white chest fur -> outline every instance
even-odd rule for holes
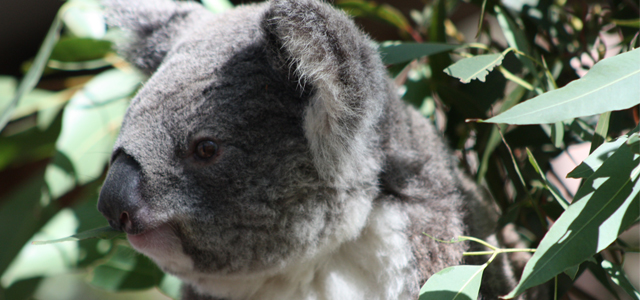
[[[412,254],[406,231],[407,217],[397,206],[381,205],[373,208],[367,224],[359,237],[340,246],[337,250],[318,257],[311,261],[294,265],[274,275],[267,275],[248,278],[226,278],[192,275],[183,276],[183,280],[189,282],[201,293],[231,299],[275,299],[279,300],[294,299],[298,300],[345,299],[354,300],[363,299],[409,299],[410,295],[406,283],[413,280],[414,271],[410,265]]]

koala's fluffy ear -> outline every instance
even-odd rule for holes
[[[180,29],[190,13],[199,8],[191,3],[183,3],[166,0],[102,0],[101,4],[105,7],[105,18],[109,26],[121,28],[127,35],[127,39],[123,41],[118,41],[116,46],[119,53],[141,70],[149,74],[155,71],[171,48],[173,39],[179,36]]]
[[[273,0],[263,22],[263,26],[272,51],[273,60],[298,80],[302,88],[312,88],[312,98],[305,112],[304,128],[314,159],[314,164],[323,178],[333,180],[337,183],[348,181],[377,172],[377,161],[372,155],[371,149],[376,142],[374,125],[377,121],[388,97],[390,90],[384,67],[375,48],[369,38],[361,32],[346,14],[321,1],[311,0]]]

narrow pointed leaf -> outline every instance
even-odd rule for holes
[[[591,153],[598,147],[603,144],[606,139],[608,132],[609,128],[609,124],[611,112],[606,112],[601,114],[597,123],[594,136],[591,143],[590,152]]]
[[[530,162],[536,171],[541,177],[545,185],[545,187],[553,196],[556,200],[563,208],[564,210],[568,209],[569,203],[561,194],[556,187],[551,184],[547,179],[544,173],[535,159],[533,155],[527,147],[526,150]]]
[[[578,191],[572,204],[560,217],[542,240],[536,252],[526,265],[521,279],[515,289],[504,298],[511,299],[522,293],[527,289],[545,282],[567,269],[586,260],[607,247],[640,216],[640,212],[637,208],[640,204],[640,182],[638,178],[640,155],[632,153],[628,145],[624,144],[610,157],[589,177]]]
[[[455,266],[444,269],[430,277],[420,291],[419,300],[435,299],[468,300],[473,300],[477,299],[483,272],[486,266],[484,265],[481,266],[468,265],[464,266]]]
[[[498,23],[502,29],[509,46],[516,49],[521,52],[531,56],[530,45],[523,28],[518,25],[511,17],[508,13],[504,12],[497,4],[494,9]],[[523,64],[529,71],[530,73],[535,74],[536,70],[534,63],[530,59],[519,54],[515,52],[515,54]]]
[[[613,282],[624,289],[632,298],[636,300],[640,300],[640,292],[638,292],[630,282],[621,266],[616,265],[604,259],[601,264],[602,268],[607,272]]]
[[[68,237],[59,239],[44,241],[33,241],[32,244],[37,245],[41,245],[57,243],[71,241],[76,241],[88,239],[112,239],[119,236],[123,235],[124,233],[120,231],[117,231],[108,226],[103,227],[86,231],[79,233],[73,235]]]
[[[444,72],[449,75],[460,79],[461,83],[468,83],[472,80],[477,79],[482,82],[484,82],[488,73],[501,64],[504,58],[502,52],[497,54],[478,55],[473,57],[463,59],[446,68]]]
[[[585,76],[568,84],[564,87],[546,93],[518,105],[503,113],[483,122],[515,124],[538,124],[553,123],[573,118],[598,114],[609,111],[626,109],[640,104],[640,85],[636,83],[640,82],[640,48],[635,50],[609,58],[597,63]]]
[[[62,26],[62,20],[57,16],[50,28],[35,58],[32,66],[22,80],[11,102],[5,107],[0,108],[2,111],[0,115],[0,130],[2,130],[8,122],[11,115],[22,97],[30,92],[36,86],[45,67],[52,50],[59,38],[59,34]]]
[[[567,174],[567,178],[586,178],[592,175],[603,163],[607,159],[617,150],[619,149],[621,145],[628,141],[628,136],[623,136],[613,141],[604,143],[595,150],[579,165],[573,170]],[[638,131],[640,127],[637,127],[629,133],[632,138]],[[633,148],[631,145],[632,150],[633,152]]]
[[[387,42],[379,46],[379,51],[385,64],[395,64],[409,61],[423,57],[452,50],[460,47],[460,45],[455,45],[440,43],[413,43],[391,42]]]

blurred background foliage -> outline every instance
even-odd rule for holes
[[[629,133],[638,123],[638,96],[632,107],[593,116],[583,116],[549,124],[522,126],[468,122],[475,119],[488,119],[521,102],[563,86],[585,75],[596,62],[637,48],[640,16],[637,0],[503,0],[366,1],[344,0],[333,3],[355,17],[360,26],[380,43],[382,56],[404,99],[430,118],[447,138],[463,166],[492,196],[501,215],[500,226],[513,226],[527,246],[535,248],[565,209],[561,198],[569,202],[575,196],[581,180],[564,177],[599,145]],[[111,44],[119,32],[106,28],[99,5],[95,0],[38,1],[31,17],[51,27],[43,39],[34,24],[24,25],[21,16],[30,15],[29,1],[4,5],[5,22],[14,22],[0,30],[5,47],[1,47],[0,82],[0,294],[0,299],[163,299],[178,296],[179,280],[164,274],[146,258],[133,252],[124,239],[92,239],[36,246],[31,241],[57,239],[107,224],[95,208],[98,192],[105,175],[110,152],[128,102],[145,78],[112,51]],[[590,259],[558,275],[557,299],[638,299],[639,270],[637,216],[631,221],[636,231],[627,232]],[[500,58],[482,70],[484,74],[463,80],[452,65],[467,58],[488,58]],[[239,1],[203,0],[204,6],[217,13],[237,5]],[[34,36],[20,37],[21,27]],[[631,203],[631,210],[638,209],[637,201]]]

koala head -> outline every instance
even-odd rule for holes
[[[277,0],[258,5],[240,7],[216,16],[195,3],[145,0],[140,1],[104,0],[109,25],[121,28],[129,38],[117,46],[127,60],[151,76],[131,102],[113,151],[109,173],[101,191],[98,208],[114,228],[125,231],[133,247],[151,258],[164,270],[187,279],[195,276],[236,276],[277,272],[294,264],[311,260],[356,237],[363,228],[378,190],[378,177],[383,159],[379,136],[381,113],[393,92],[375,47],[345,14],[315,0]]]

